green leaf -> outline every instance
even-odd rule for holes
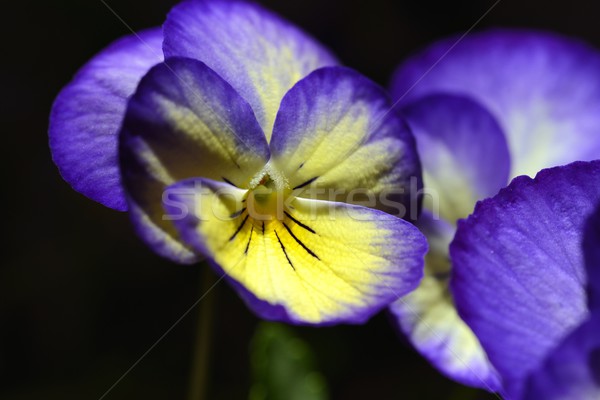
[[[314,355],[312,350],[306,342],[294,334],[292,329],[284,325],[272,323],[263,322],[258,325],[251,343],[250,353],[252,370],[254,380],[249,393],[249,400],[325,400],[329,398],[326,382],[323,376],[317,369]]]

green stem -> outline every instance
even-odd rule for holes
[[[215,275],[208,265],[204,264],[200,266],[201,270],[200,277],[200,296],[205,296],[199,304],[199,314],[197,318],[197,324],[194,341],[194,350],[190,375],[190,379],[188,396],[188,400],[206,400],[208,392],[208,376],[210,361],[214,305],[216,294],[216,287],[212,288],[216,281]]]

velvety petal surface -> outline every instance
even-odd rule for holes
[[[586,279],[582,247],[584,224],[600,199],[600,161],[586,163],[579,162],[562,167],[543,170],[533,179],[524,176],[516,178],[496,196],[478,203],[474,213],[468,219],[459,222],[457,234],[449,249],[453,265],[451,288],[460,315],[475,332],[492,363],[501,375],[508,398],[519,398],[524,378],[536,368],[551,350],[557,346],[572,329],[580,324],[587,316],[585,287]]]
[[[341,201],[379,208],[401,217],[406,217],[408,206],[416,214],[418,206],[416,195],[421,186],[421,169],[413,137],[403,120],[391,110],[391,103],[384,90],[358,73],[344,67],[327,67],[315,71],[295,85],[284,97],[275,124],[273,136],[270,144],[273,165],[287,177],[289,188],[299,190],[302,197]]]
[[[483,107],[468,97],[445,94],[436,94],[426,96],[402,108],[402,114],[406,119],[415,137],[422,165],[425,189],[424,200],[424,207],[430,210],[433,214],[453,223],[460,218],[464,218],[471,213],[476,202],[480,199],[492,196],[508,183],[510,166],[510,159],[506,139],[495,118]]]
[[[394,98],[407,102],[431,93],[444,92],[468,95],[480,102],[492,112],[507,135],[512,161],[511,176],[526,174],[532,176],[541,169],[580,160],[600,159],[600,52],[578,40],[553,34],[529,30],[513,30],[503,29],[470,34],[461,40],[454,37],[437,42],[405,61],[396,72],[392,85]]]
[[[214,70],[233,86],[252,107],[267,137],[271,137],[273,123],[282,98],[287,91],[299,80],[315,69],[323,66],[337,64],[332,55],[313,39],[283,19],[253,3],[239,0],[187,0],[172,8],[164,27],[165,40],[164,49],[166,57],[179,56],[194,58],[202,61]]]
[[[477,200],[495,195],[509,181],[510,157],[505,136],[496,120],[489,111],[471,98],[461,95],[438,93],[424,96],[403,106],[400,112],[406,119],[415,137],[421,160],[425,185],[423,198],[424,206],[428,211],[422,215],[418,222],[419,227],[428,239],[430,246],[425,265],[425,275],[418,289],[393,304],[390,308],[398,324],[415,348],[445,375],[466,385],[478,387],[494,392],[500,389],[499,377],[489,361],[476,336],[458,314],[448,287],[451,267],[448,247],[455,233],[455,222],[471,213]]]
[[[476,336],[458,314],[448,287],[451,267],[448,252],[448,247],[454,235],[454,226],[442,220],[436,219],[428,212],[424,211],[417,225],[426,236],[429,244],[429,249],[425,259],[425,275],[417,289],[394,302],[390,307],[395,322],[416,349],[445,375],[465,385],[479,387],[492,392],[500,390],[500,382],[497,373],[489,361]]]
[[[596,312],[600,312],[600,205],[588,220],[587,222],[584,240],[584,252],[588,276],[588,299],[590,308]]]
[[[89,61],[60,93],[54,103],[50,119],[49,136],[52,156],[63,178],[78,192],[113,209],[124,211],[127,206],[121,185],[117,154],[118,140],[117,136],[124,116],[128,98],[133,94],[138,83],[150,68],[163,61],[162,42],[162,31],[156,28],[125,37],[113,43]]]
[[[595,400],[600,399],[600,312],[579,327],[564,340],[551,354],[542,365],[529,379],[523,398],[525,400],[533,399],[554,400]]]
[[[231,86],[203,63],[192,59],[174,58],[153,68],[141,82],[135,94],[130,100],[121,135],[120,152],[122,174],[133,220],[140,236],[159,254],[180,262],[193,262],[196,258],[192,251],[180,241],[169,218],[164,217],[163,200],[169,200],[169,193],[164,191],[166,187],[183,179],[199,176],[225,181],[232,186],[243,187],[259,171],[269,158],[268,145],[250,107]]]
[[[338,323],[362,323],[392,301],[416,287],[422,275],[423,258],[427,245],[424,237],[415,227],[405,221],[380,211],[346,204],[294,198],[286,199],[280,216],[256,213],[259,195],[252,191],[247,192],[222,183],[198,178],[176,184],[169,189],[174,193],[181,193],[176,199],[191,211],[183,218],[175,221],[183,239],[198,251],[206,255],[227,274],[256,313],[261,317],[300,324],[323,325]]]

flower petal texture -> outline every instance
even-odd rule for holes
[[[446,94],[433,94],[424,97],[402,108],[402,114],[406,119],[415,137],[424,173],[424,182],[426,189],[423,206],[451,223],[470,214],[476,202],[480,199],[494,195],[509,182],[510,158],[507,143],[504,134],[495,118],[483,107],[469,97]]]
[[[588,294],[589,308],[596,312],[600,312],[600,203],[596,210],[588,220],[587,222],[584,240],[584,254],[587,268],[588,280]]]
[[[362,323],[390,302],[414,289],[422,276],[423,258],[427,245],[422,234],[408,222],[380,211],[352,205],[293,197],[285,200],[279,216],[258,214],[255,207],[257,195],[252,191],[240,190],[224,183],[203,179],[193,179],[178,183],[168,189],[190,211],[182,218],[174,221],[184,241],[200,252],[206,255],[243,289],[242,296],[249,300],[249,305],[262,317],[300,324],[323,325],[338,323]]]
[[[468,219],[459,222],[457,233],[450,249],[453,266],[451,289],[460,315],[474,331],[500,375],[508,398],[519,398],[525,379],[564,338],[573,329],[586,319],[588,313],[585,289],[586,276],[582,247],[585,222],[600,200],[600,161],[580,162],[541,171],[534,179],[524,176],[516,178],[496,196],[478,203],[474,213]]]
[[[600,52],[577,40],[549,33],[527,30],[510,30],[504,29],[472,34],[462,38],[454,37],[434,43],[402,64],[394,76],[392,91],[395,99],[401,98],[404,103],[431,93],[443,92],[467,95],[480,102],[492,112],[506,133],[512,159],[511,177],[526,174],[532,176],[543,168],[565,164],[578,160],[586,161],[600,158]]]
[[[523,399],[566,400],[596,400],[600,398],[600,313],[597,313],[579,327],[564,340],[551,354],[537,371],[529,378]]]
[[[62,176],[75,190],[96,201],[116,210],[125,211],[127,206],[121,185],[117,153],[118,143],[118,135],[125,112],[128,98],[132,95],[139,81],[151,67],[163,61],[162,42],[162,33],[159,27],[122,38],[109,46],[86,64],[60,93],[54,103],[50,120],[49,134],[52,156]]]
[[[141,237],[158,253],[179,262],[188,263],[196,260],[194,253],[180,241],[171,221],[165,217],[162,205],[164,197],[169,195],[165,188],[180,180],[198,176],[221,180],[239,186],[245,184],[256,174],[269,158],[269,149],[261,129],[250,107],[229,84],[208,67],[199,61],[182,58],[172,58],[152,69],[144,78],[129,103],[121,134],[120,153],[123,181],[127,194],[133,221]]]
[[[489,361],[479,341],[471,329],[459,316],[449,289],[449,282],[451,265],[448,253],[448,247],[455,233],[454,225],[440,219],[435,219],[431,213],[425,210],[416,224],[428,239],[429,249],[425,259],[425,269],[424,276],[417,289],[391,304],[390,310],[398,327],[418,351],[446,376],[468,386],[478,387],[493,392],[501,390],[499,376]]]
[[[466,385],[478,387],[494,392],[500,389],[499,378],[475,335],[458,314],[448,287],[451,270],[451,264],[448,247],[455,233],[455,221],[469,215],[478,199],[492,196],[508,182],[510,159],[505,136],[494,117],[480,104],[468,97],[457,95],[437,93],[425,96],[402,107],[401,113],[406,119],[416,139],[423,168],[425,189],[423,197],[425,210],[417,223],[431,245],[425,261],[425,275],[419,287],[410,294],[394,303],[390,308],[401,330],[418,350],[445,375]]]
[[[299,82],[285,95],[275,122],[274,131],[270,144],[273,165],[288,177],[290,189],[302,189],[301,197],[335,200],[375,207],[404,218],[410,209],[416,214],[418,206],[416,195],[421,186],[421,170],[413,136],[402,119],[392,111],[392,104],[383,89],[358,73],[343,67],[326,67],[315,71]]]
[[[267,137],[270,138],[275,117],[284,94],[299,80],[315,69],[323,66],[336,64],[335,59],[319,44],[297,28],[268,11],[252,3],[238,0],[187,0],[172,8],[164,27],[165,40],[164,49],[166,57],[188,57],[201,60],[231,84],[252,107]]]

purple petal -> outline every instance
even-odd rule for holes
[[[588,277],[589,301],[589,305],[591,309],[600,311],[600,207],[598,207],[587,222],[584,240],[584,251]]]
[[[438,216],[453,223],[471,213],[477,200],[494,195],[509,182],[510,158],[505,137],[494,117],[481,105],[467,97],[445,94],[432,94],[424,97],[404,107],[402,112],[415,136],[423,169],[426,192],[424,196],[424,206]]]
[[[242,188],[259,171],[269,158],[269,149],[263,133],[250,107],[231,86],[203,63],[189,59],[174,58],[153,68],[141,82],[135,94],[130,100],[121,135],[120,152],[122,176],[133,220],[139,234],[157,253],[179,262],[188,263],[196,260],[194,253],[181,242],[170,220],[163,218],[162,202],[165,188],[177,181],[192,177],[205,177],[225,181]]]
[[[112,44],[89,61],[60,93],[54,103],[51,115],[49,131],[50,143],[53,159],[63,177],[74,189],[90,198],[116,210],[125,211],[127,207],[120,181],[120,176],[117,157],[117,136],[124,116],[128,98],[132,95],[139,81],[151,67],[163,61],[161,29],[156,28],[125,37]]]
[[[422,277],[423,257],[427,247],[425,238],[414,226],[403,220],[380,211],[346,204],[294,198],[287,199],[280,215],[258,215],[254,191],[247,192],[222,183],[205,179],[192,179],[172,185],[169,190],[176,205],[166,204],[167,213],[182,216],[174,222],[184,240],[215,263],[218,269],[223,270],[249,306],[262,318],[307,325],[329,325],[341,323],[363,323],[394,300],[414,289]]]
[[[288,178],[290,187],[304,190],[300,196],[353,203],[378,208],[401,217],[408,216],[407,207],[416,213],[418,203],[416,196],[421,186],[421,169],[413,137],[403,120],[391,110],[391,102],[383,89],[353,70],[342,67],[327,67],[315,71],[295,85],[284,97],[275,123],[273,136],[270,144],[273,164]]]
[[[494,195],[508,182],[510,161],[506,139],[495,118],[483,107],[475,101],[463,96],[439,93],[425,96],[403,107],[401,111],[415,135],[424,173],[424,207],[430,211],[421,216],[418,225],[429,240],[430,250],[426,257],[425,275],[418,289],[393,304],[390,308],[398,324],[415,348],[445,375],[463,384],[482,388],[492,392],[500,390],[499,377],[474,333],[458,314],[448,287],[451,266],[447,248],[455,233],[454,222],[470,214],[477,200]]]
[[[245,1],[207,0],[188,0],[174,7],[170,13],[164,26],[165,39],[164,50],[167,57],[177,56],[194,58],[202,61],[224,78],[245,98],[252,107],[266,135],[270,138],[274,119],[283,96],[294,83],[315,69],[324,66],[337,64],[333,56],[310,37],[286,21],[256,5]]]
[[[536,370],[528,380],[524,394],[523,399],[564,400],[596,400],[600,398],[600,314],[594,314],[589,321],[585,322],[566,338],[546,359],[540,368]]]
[[[435,43],[403,63],[396,73],[393,82],[393,98],[408,101],[428,94],[442,92],[468,95],[480,102],[492,112],[506,133],[512,158],[511,176],[526,174],[532,176],[542,168],[565,164],[578,160],[590,160],[600,158],[600,72],[600,52],[577,40],[548,33],[523,30],[492,30],[466,36],[462,41],[455,37]]]
[[[458,230],[450,249],[453,270],[451,288],[460,315],[474,331],[500,375],[509,397],[518,398],[524,379],[563,338],[587,317],[585,286],[586,276],[582,251],[583,230],[586,219],[600,200],[600,161],[586,163],[581,162],[542,171],[533,179],[523,176],[517,178],[496,196],[478,203],[474,213],[467,220],[459,221]]]
[[[468,386],[479,387],[494,393],[500,389],[499,377],[487,357],[474,333],[458,315],[448,288],[448,284],[451,267],[448,254],[448,246],[455,233],[454,226],[442,220],[434,219],[430,213],[424,211],[418,222],[418,226],[426,236],[429,244],[429,250],[425,258],[425,275],[417,289],[393,303],[390,307],[395,322],[414,347],[418,351],[446,376]]]

